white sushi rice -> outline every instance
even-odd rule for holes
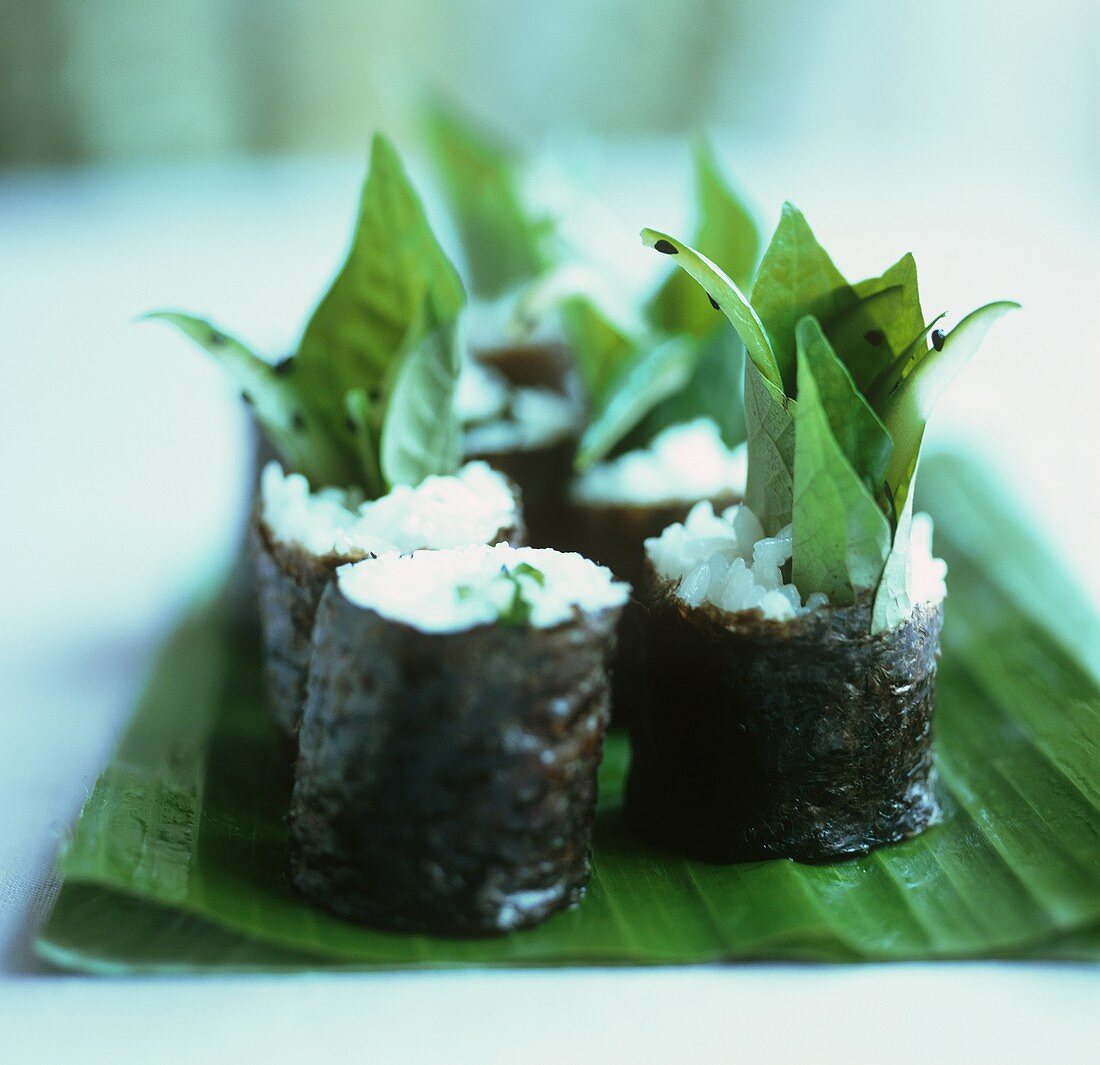
[[[345,597],[354,604],[428,633],[454,633],[497,621],[512,606],[517,581],[523,598],[530,608],[529,625],[546,629],[573,618],[575,609],[587,614],[624,605],[629,595],[629,586],[615,580],[609,570],[577,554],[545,549],[476,545],[436,551],[418,551],[410,555],[389,555],[372,561],[341,566],[337,571],[338,586]],[[522,563],[538,571],[541,579],[523,568]]]
[[[297,544],[316,556],[333,555],[353,559],[396,552],[406,553],[425,548],[439,549],[494,540],[501,530],[517,525],[517,504],[507,480],[482,462],[469,463],[453,476],[429,476],[418,487],[398,486],[379,499],[365,502],[345,490],[327,488],[312,492],[305,476],[285,473],[276,461],[265,466],[261,477],[262,517],[272,536],[279,542]]]
[[[627,452],[612,460],[593,465],[574,481],[571,491],[575,501],[592,504],[646,504],[684,503],[726,495],[743,496],[747,469],[747,452],[744,445],[731,450],[723,443],[717,426],[712,419],[700,418],[664,429],[645,448]]]
[[[668,526],[659,537],[645,540],[646,553],[659,576],[676,584],[676,593],[687,605],[698,606],[706,602],[728,612],[756,611],[769,620],[785,621],[827,605],[828,599],[821,591],[804,597],[794,584],[783,581],[782,568],[791,559],[793,547],[792,526],[786,526],[773,537],[766,537],[757,517],[745,505],[733,506],[716,515],[710,502],[700,502],[693,508],[684,522]],[[931,555],[932,522],[928,514],[916,514],[913,519],[911,543],[913,602],[939,603],[945,597],[946,564]]]
[[[514,387],[497,371],[470,358],[464,365],[459,377],[456,405],[460,420],[466,428],[464,435],[464,447],[467,453],[487,454],[516,449],[522,450],[536,448],[565,436],[577,429],[578,409],[573,400],[551,389],[535,387]]]

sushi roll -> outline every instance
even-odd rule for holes
[[[813,861],[850,855],[915,834],[938,819],[931,740],[936,669],[943,612],[945,565],[932,557],[928,516],[914,516],[912,614],[888,632],[872,633],[870,599],[832,607],[819,592],[803,597],[781,574],[791,561],[793,542],[790,526],[767,538],[749,509],[735,506],[716,516],[708,504],[699,504],[682,524],[673,525],[645,544],[650,562],[648,708],[636,725],[626,803],[632,820],[652,841],[707,861],[741,861],[781,856]]]
[[[314,618],[322,593],[340,565],[394,552],[406,553],[425,548],[445,548],[469,544],[522,543],[524,533],[519,501],[513,485],[483,463],[469,463],[454,476],[430,476],[414,488],[400,485],[376,500],[364,501],[354,491],[329,488],[312,491],[304,475],[285,473],[277,462],[269,462],[262,475],[253,537],[269,706],[277,726],[286,737],[295,736],[304,704]]]
[[[932,738],[935,683],[945,592],[945,566],[931,555],[931,521],[913,510],[915,482],[926,422],[939,395],[980,344],[990,325],[1016,304],[992,302],[966,316],[948,332],[925,320],[918,297],[915,265],[909,255],[879,276],[853,285],[843,278],[795,206],[788,204],[752,283],[751,301],[713,261],[669,235],[645,229],[643,242],[676,262],[732,324],[745,345],[744,404],[748,448],[745,502],[717,514],[707,502],[645,544],[649,568],[647,698],[631,722],[633,754],[626,790],[626,813],[637,831],[661,846],[704,860],[724,862],[779,857],[818,861],[855,855],[921,832],[939,819]]]
[[[608,715],[607,659],[627,590],[606,570],[575,554],[500,545],[424,551],[342,566],[322,598],[316,622],[311,670],[290,817],[290,877],[308,899],[344,917],[386,929],[487,936],[533,925],[579,900],[587,880],[598,767]]]
[[[683,521],[694,504],[705,500],[721,510],[742,499],[745,476],[745,448],[728,449],[712,419],[701,418],[669,427],[657,434],[648,446],[626,452],[612,459],[590,466],[574,479],[570,491],[569,547],[606,566],[635,589],[642,586],[645,567],[644,542],[675,522]],[[612,723],[625,726],[632,708],[645,696],[644,662],[645,644],[644,607],[634,598],[624,610],[613,670]]]
[[[568,489],[576,447],[585,418],[584,404],[572,358],[567,348],[559,343],[544,341],[497,348],[481,348],[469,359],[459,383],[458,404],[464,427],[463,450],[466,460],[481,460],[508,476],[520,488],[531,545],[561,547]]]

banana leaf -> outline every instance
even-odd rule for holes
[[[950,565],[950,587],[937,710],[937,748],[944,821],[917,838],[848,862],[810,866],[782,860],[732,866],[706,865],[650,849],[633,838],[620,815],[620,796],[628,755],[624,736],[611,735],[602,771],[591,886],[581,905],[538,928],[489,940],[436,939],[371,931],[311,908],[292,892],[283,875],[288,778],[283,753],[263,711],[255,634],[218,601],[186,621],[164,649],[128,733],[88,800],[60,863],[64,887],[36,947],[42,957],[62,968],[99,972],[681,964],[769,958],[836,962],[1004,957],[1094,960],[1100,957],[1100,632],[1095,614],[1045,547],[1019,523],[1017,507],[970,461],[941,455],[922,468],[923,505],[937,518],[937,549]]]

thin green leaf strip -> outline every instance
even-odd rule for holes
[[[623,367],[614,386],[608,390],[609,399],[586,428],[579,445],[575,463],[577,469],[582,470],[606,457],[641,420],[663,400],[679,392],[690,382],[702,352],[700,342],[690,337],[680,336],[662,340],[655,340],[638,348],[633,359]]]
[[[782,390],[782,379],[772,346],[761,320],[742,292],[722,270],[698,251],[666,234],[647,228],[641,234],[645,246],[676,256],[676,264],[696,281],[731,322],[745,346],[749,356],[762,375]]]
[[[720,263],[737,286],[743,290],[749,285],[759,255],[761,240],[759,230],[751,212],[725,179],[713,148],[707,140],[701,138],[695,146],[694,157],[697,216],[694,246],[711,261]],[[714,330],[714,310],[689,276],[678,270],[671,273],[646,307],[647,317],[654,328],[668,332],[702,336]]]
[[[891,526],[833,435],[815,362],[800,345],[797,353],[799,398],[796,416],[793,503],[793,538],[792,580],[804,595],[823,591],[834,606],[852,603],[858,591],[877,587],[891,543]]]
[[[751,359],[745,359],[744,397],[748,458],[748,469],[745,502],[760,521],[766,533],[771,536],[791,522],[795,455],[795,403],[787,398],[777,386],[763,375]]]
[[[975,353],[994,322],[1020,305],[1012,301],[1000,301],[985,305],[966,316],[946,336],[940,350],[932,349],[904,376],[884,404],[883,420],[894,442],[894,450],[887,478],[891,485],[897,485],[915,463],[927,421],[939,397]]]
[[[400,363],[386,409],[380,440],[380,469],[386,484],[390,487],[400,484],[415,486],[428,476],[454,473],[462,461],[462,429],[453,403],[461,365],[456,318],[421,332],[418,328]]]

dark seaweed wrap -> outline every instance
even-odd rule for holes
[[[532,925],[580,899],[589,873],[588,853],[609,699],[605,660],[619,610],[606,610],[548,629],[488,624],[460,633],[428,634],[353,605],[332,585],[325,593],[317,616],[314,653],[290,815],[290,876],[308,899],[347,918],[391,929],[467,935],[491,934]]]
[[[611,569],[616,576],[636,589],[643,588],[645,570],[645,539],[658,536],[668,525],[684,521],[695,502],[648,504],[613,504],[574,500],[570,506],[570,519],[565,541],[567,547]],[[612,681],[611,723],[615,726],[627,726],[633,709],[645,696],[645,645],[646,641],[645,608],[636,596],[625,607],[619,629],[616,651],[611,671]],[[739,496],[731,494],[710,499],[717,513],[739,501]]]
[[[567,492],[573,473],[573,462],[585,414],[583,394],[572,356],[566,346],[556,343],[539,343],[481,350],[476,357],[487,367],[500,373],[512,388],[544,388],[558,393],[574,403],[577,414],[575,431],[554,436],[535,446],[489,451],[469,450],[465,460],[483,460],[518,485],[522,498],[530,546],[561,548],[567,536],[569,518]]]
[[[262,519],[258,502],[252,520],[252,551],[255,561],[261,633],[264,650],[265,682],[270,712],[281,733],[291,740],[297,732],[305,700],[307,675],[312,654],[312,634],[315,615],[323,592],[339,566],[361,560],[366,555],[336,554],[317,555],[297,544],[278,541]],[[525,534],[517,488],[513,487],[517,515],[515,524],[500,530],[489,542],[523,545]]]
[[[656,843],[695,858],[723,862],[784,856],[812,862],[858,854],[920,832],[939,816],[933,786],[932,715],[943,606],[918,606],[908,620],[886,634],[870,635],[871,603],[819,610],[780,624],[749,613],[730,614],[708,605],[693,609],[675,596],[666,582],[653,581],[649,619],[648,698],[632,722],[633,759],[626,790],[627,813],[636,829]]]

